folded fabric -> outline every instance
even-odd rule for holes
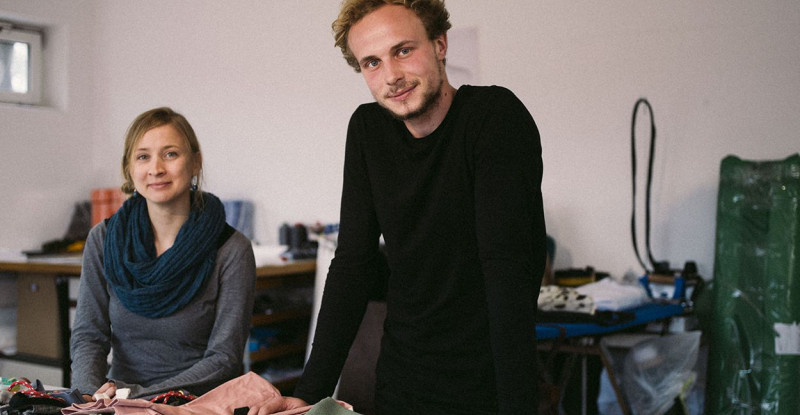
[[[537,305],[539,310],[547,312],[568,312],[593,314],[595,310],[595,306],[592,297],[581,293],[575,289],[570,287],[564,287],[553,285],[541,286]]]
[[[642,286],[637,284],[626,284],[620,283],[612,278],[605,278],[598,281],[580,286],[575,288],[578,293],[591,297],[597,310],[606,310],[617,311],[632,308],[643,304],[651,300]]]
[[[281,393],[265,379],[252,372],[246,374],[231,380],[184,405],[176,406],[155,403],[142,399],[104,399],[84,404],[75,404],[61,410],[62,415],[72,415],[114,413],[121,415],[218,415],[233,414],[237,408],[260,406],[272,400],[281,399]],[[311,405],[291,410],[279,412],[273,415],[337,415],[341,414],[358,415],[340,406],[335,400],[328,398],[315,405]]]
[[[50,392],[50,395],[55,398],[60,398],[64,400],[67,404],[86,403],[82,396],[80,392],[76,389],[70,389],[68,390],[61,390]]]
[[[6,392],[14,394],[7,400],[9,412],[17,413],[54,414],[58,414],[62,408],[68,406],[67,402],[64,398],[52,396],[49,392],[45,390],[44,385],[37,379],[33,384],[23,377],[22,379],[8,379],[10,383],[9,387],[4,388]],[[6,383],[6,379],[3,377],[3,387]]]
[[[63,415],[76,414],[113,413],[124,415],[189,415],[232,414],[235,408],[257,406],[274,399],[280,399],[281,395],[279,391],[265,379],[252,372],[250,372],[223,384],[194,400],[181,406],[177,406],[155,403],[142,399],[104,399],[89,403],[73,405],[61,411]],[[286,413],[285,415],[305,413],[310,407],[299,411]]]
[[[12,409],[22,412],[30,410],[32,412],[38,414],[57,414],[63,407],[67,406],[66,402],[62,399],[53,397],[43,393],[40,393],[36,395],[31,395],[20,392],[16,392],[9,401],[8,406]]]

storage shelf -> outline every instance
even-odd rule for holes
[[[256,268],[256,290],[261,291],[280,286],[293,286],[312,285],[316,274],[316,261],[312,260],[303,260],[301,261],[289,262],[283,265],[267,265]]]
[[[306,287],[313,287],[316,274],[316,260],[298,260],[279,265],[265,265],[257,268],[256,291],[264,291],[275,288],[280,289]],[[292,356],[305,356],[308,335],[304,335],[302,339],[292,343],[277,344],[254,352],[247,352],[245,358],[245,370],[252,370],[252,366],[267,364],[272,360]],[[251,317],[252,327],[268,326],[278,324],[290,324],[303,326],[303,331],[307,332],[312,310],[310,306],[299,305],[292,308],[274,312],[270,314],[258,313]],[[281,392],[290,393],[298,379],[289,378],[275,385]]]
[[[277,312],[270,314],[254,314],[252,318],[252,327],[263,325],[273,324],[279,322],[300,318],[310,317],[311,313],[311,308],[304,308],[302,309],[296,309]]]
[[[256,363],[281,357],[296,354],[301,354],[305,352],[306,346],[306,340],[299,343],[285,344],[279,344],[254,352],[250,352],[250,359],[251,363]]]

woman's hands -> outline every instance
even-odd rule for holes
[[[250,407],[247,415],[268,415],[280,412],[310,406],[304,400],[292,397],[281,397],[276,399],[272,399],[264,402],[260,405]],[[92,396],[87,395],[83,395],[86,402],[93,402],[102,399],[113,399],[117,394],[117,388],[115,382],[109,381],[101,386]],[[352,406],[340,401],[336,401],[342,406],[352,410]]]
[[[113,398],[116,394],[117,389],[115,382],[109,381],[102,385],[92,396],[86,395],[82,395],[86,402],[93,402],[99,399],[109,399]]]

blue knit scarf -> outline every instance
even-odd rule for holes
[[[104,243],[104,267],[106,279],[123,305],[133,313],[150,318],[157,318],[171,315],[188,304],[202,288],[206,279],[213,271],[219,238],[225,226],[225,215],[223,205],[217,197],[209,193],[204,193],[204,207],[200,209],[193,205],[188,219],[180,229],[173,246],[156,257],[154,236],[145,199],[141,196],[133,196],[109,219],[107,226],[107,233]]]

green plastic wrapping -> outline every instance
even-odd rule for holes
[[[797,415],[800,410],[800,270],[800,155],[796,154],[783,160],[765,161],[746,161],[733,156],[725,157],[721,164],[717,211],[712,323],[709,331],[709,354],[706,391],[706,414],[764,414]]]

